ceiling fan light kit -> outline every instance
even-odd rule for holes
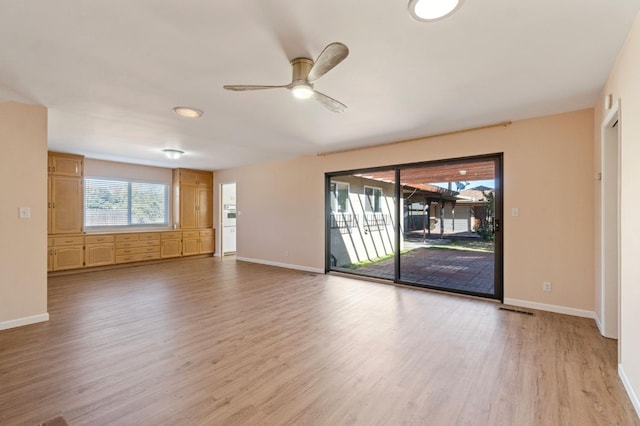
[[[455,12],[460,7],[464,0],[409,0],[409,12],[413,19],[422,22],[431,22],[446,18]]]
[[[330,111],[335,112],[343,112],[348,107],[340,102],[314,89],[313,82],[331,70],[346,58],[349,53],[347,46],[341,43],[336,42],[327,45],[317,58],[315,62],[307,58],[296,58],[291,61],[292,71],[292,79],[291,83],[284,85],[267,86],[265,85],[227,85],[223,86],[224,89],[234,91],[243,91],[260,90],[282,88],[291,90],[292,94],[299,99],[307,99],[313,97]]]
[[[294,96],[298,99],[307,99],[314,95],[314,91],[313,89],[310,85],[302,83],[303,84],[298,84],[291,87],[291,90]]]

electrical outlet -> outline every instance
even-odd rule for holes
[[[552,290],[552,286],[551,282],[545,281],[543,283],[543,291],[546,292],[551,292]]]

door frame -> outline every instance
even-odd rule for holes
[[[621,131],[620,124],[620,103],[618,99],[611,106],[601,125],[601,158],[600,165],[601,169],[600,204],[600,251],[599,255],[600,269],[599,283],[601,316],[597,322],[599,330],[603,336],[615,339],[619,338],[620,308],[620,274],[621,270],[620,257],[621,234],[620,227],[620,189],[621,171],[620,138]]]

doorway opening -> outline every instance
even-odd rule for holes
[[[502,153],[492,155],[333,173],[327,174],[326,193],[327,237],[327,270],[336,271],[390,280],[399,283],[502,300],[503,296],[502,271],[502,235],[500,228],[502,216]]]
[[[236,183],[221,184],[221,204],[222,208],[221,213],[222,237],[222,256],[236,254],[237,207],[236,202]]]

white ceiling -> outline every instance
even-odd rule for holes
[[[214,170],[271,160],[402,140],[482,125],[592,107],[640,7],[640,0],[467,0],[454,16],[434,23],[418,23],[409,17],[406,0],[235,0],[231,1],[163,0],[0,0],[0,99],[41,104],[49,108],[49,148],[95,158],[171,167],[188,167]],[[291,80],[289,60],[298,57],[315,58],[329,42],[343,41],[350,49],[350,57],[315,83],[316,89],[348,105],[346,113],[332,113],[313,100],[295,100],[287,90],[231,92],[222,89],[223,84],[287,84]],[[182,118],[172,112],[173,106],[190,105],[206,112],[200,120]],[[187,152],[178,162],[166,159],[159,150],[173,147]]]

